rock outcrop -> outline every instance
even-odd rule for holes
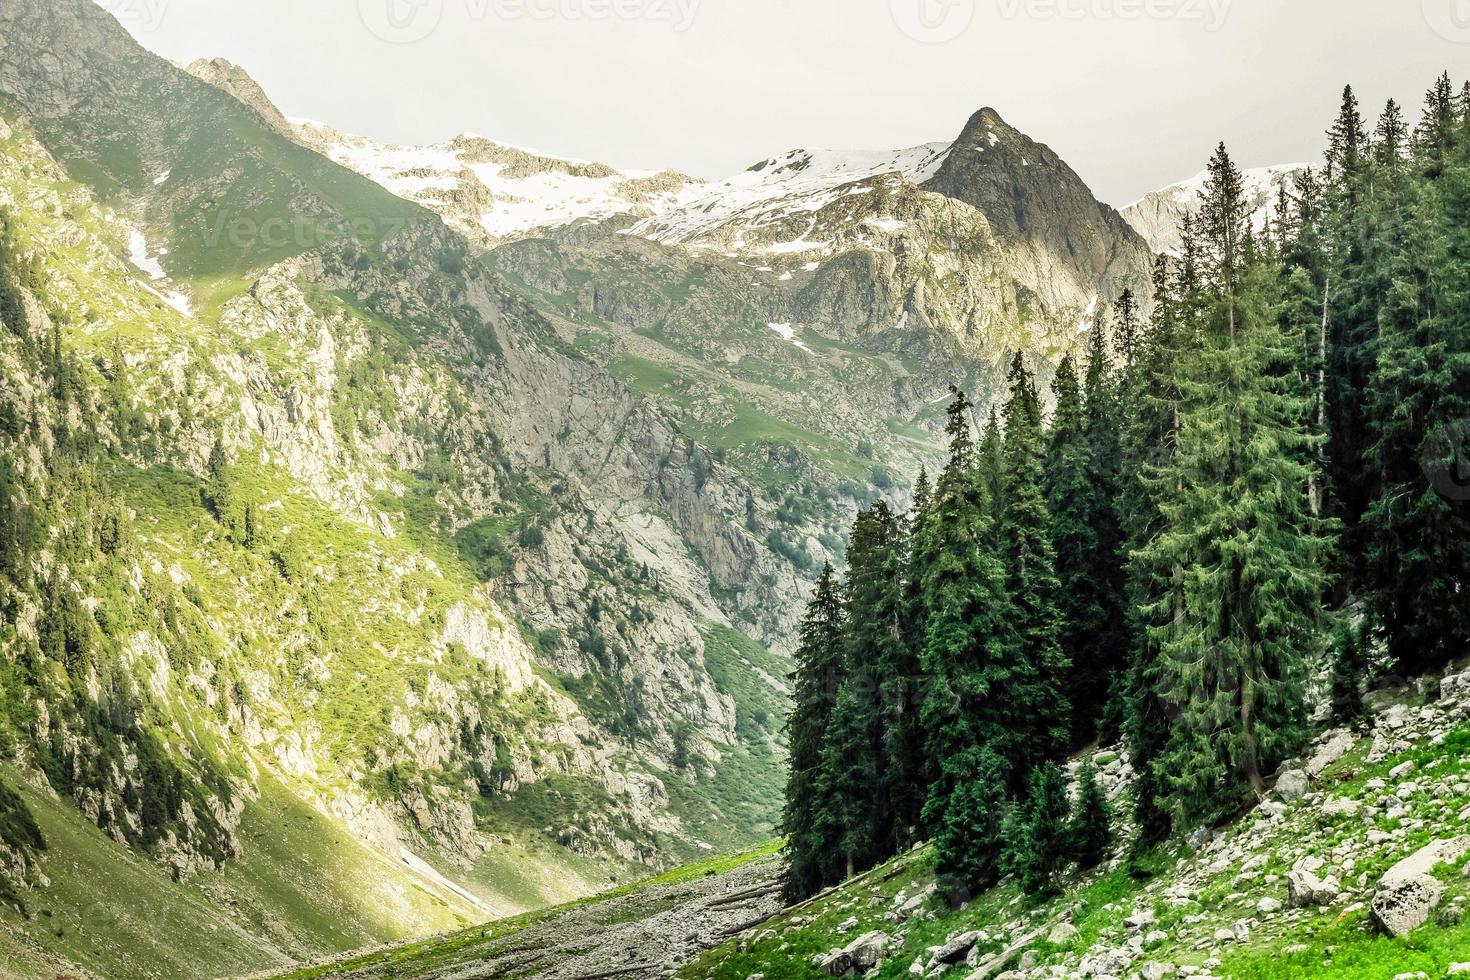
[[[1379,881],[1374,891],[1371,905],[1374,922],[1387,933],[1396,937],[1404,936],[1425,924],[1443,899],[1447,887],[1432,875],[1433,868],[1441,864],[1454,862],[1470,851],[1470,836],[1433,842],[1396,864]]]

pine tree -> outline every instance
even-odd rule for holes
[[[1072,856],[1082,870],[1090,870],[1106,860],[1113,846],[1114,840],[1112,807],[1098,782],[1097,769],[1089,757],[1079,771],[1077,796],[1068,831]]]
[[[1371,715],[1363,695],[1365,685],[1371,678],[1370,633],[1367,621],[1355,624],[1343,615],[1338,621],[1333,633],[1331,668],[1332,719],[1335,724],[1356,729],[1366,727]]]
[[[251,502],[245,506],[243,525],[243,542],[245,549],[254,550],[259,542],[259,530],[257,513],[255,504]]]
[[[980,870],[991,868],[994,856],[965,852],[983,818],[966,810],[972,800],[994,791],[993,781],[1009,784],[1011,758],[994,747],[1011,745],[1028,722],[1013,696],[1019,651],[1006,598],[1004,568],[991,549],[992,535],[988,496],[976,469],[968,399],[956,389],[949,410],[950,458],[935,487],[928,516],[914,534],[912,553],[921,560],[925,601],[925,641],[921,662],[930,685],[921,713],[927,751],[937,767],[922,813],[924,823],[939,839],[941,873],[960,875],[978,886]]]
[[[1218,820],[1264,788],[1263,773],[1300,748],[1305,729],[1305,652],[1315,648],[1327,540],[1309,507],[1310,468],[1302,462],[1310,442],[1303,423],[1307,407],[1291,388],[1289,347],[1284,343],[1274,309],[1278,272],[1250,254],[1238,172],[1222,147],[1211,162],[1203,246],[1206,320],[1200,346],[1179,367],[1182,394],[1178,454],[1168,478],[1176,493],[1159,503],[1165,526],[1142,551],[1149,566],[1173,569],[1172,593],[1153,598],[1151,639],[1157,646],[1157,688],[1172,711],[1167,744],[1152,766],[1177,827]]]
[[[972,895],[995,884],[1004,872],[1007,809],[1005,799],[1008,767],[997,755],[984,749],[972,749],[955,767],[957,774],[952,791],[943,801],[935,844],[936,864],[943,878],[953,882],[955,892]]]
[[[1373,150],[1374,163],[1380,172],[1395,169],[1402,165],[1406,160],[1410,142],[1410,135],[1407,125],[1403,119],[1401,109],[1395,100],[1389,99],[1375,127]]]
[[[223,522],[227,519],[233,503],[233,496],[228,461],[221,438],[216,438],[209,454],[206,466],[206,504],[217,519]]]
[[[1007,675],[1007,693],[1028,723],[1003,732],[1004,742],[989,742],[1002,757],[1014,761],[1018,780],[1039,763],[1064,756],[1070,735],[1071,713],[1064,687],[1071,665],[1059,642],[1061,621],[1057,605],[1060,587],[1055,571],[1051,518],[1047,510],[1043,487],[1045,478],[1044,441],[1039,400],[1031,374],[1019,352],[1013,358],[1009,377],[1010,395],[1005,411],[1005,468],[1002,478],[1003,505],[1000,509],[1001,555],[1006,571],[1006,592],[1019,644],[1017,660]]]
[[[1007,862],[1017,876],[1022,891],[1033,899],[1053,895],[1071,852],[1069,833],[1069,809],[1065,776],[1056,763],[1045,763],[1032,772],[1025,801],[1013,826],[1018,834],[1007,842]]]
[[[1415,150],[1423,173],[1432,178],[1440,176],[1447,160],[1457,144],[1461,117],[1455,93],[1447,71],[1436,82],[1426,95],[1422,119],[1414,135]]]
[[[1343,186],[1349,205],[1355,205],[1362,189],[1368,145],[1368,140],[1358,102],[1350,85],[1344,89],[1338,116],[1328,133],[1329,145],[1326,154],[1328,182]]]
[[[1133,289],[1124,289],[1117,302],[1115,311],[1116,325],[1116,349],[1120,362],[1122,371],[1126,373],[1132,369],[1138,356],[1142,340],[1142,320]]]
[[[860,736],[866,743],[849,745],[847,765],[858,763],[868,766],[867,782],[854,786],[855,797],[865,802],[861,818],[871,825],[853,840],[867,840],[867,851],[853,850],[857,864],[866,867],[868,858],[887,857],[899,843],[899,821],[895,804],[904,803],[904,827],[916,821],[919,787],[907,782],[912,775],[888,763],[887,735],[902,736],[895,730],[909,724],[917,732],[916,712],[907,700],[906,683],[918,670],[909,664],[910,649],[902,632],[904,608],[901,524],[882,500],[870,510],[861,511],[854,524],[847,553],[849,567],[843,594],[847,618],[847,685],[852,691],[851,739]],[[895,762],[909,762],[910,747],[901,741]]]
[[[1394,669],[1409,677],[1436,668],[1461,652],[1470,630],[1470,493],[1469,424],[1470,414],[1470,247],[1465,230],[1470,197],[1470,153],[1463,147],[1441,162],[1439,177],[1418,187],[1408,211],[1407,232],[1393,262],[1392,284],[1382,311],[1378,366],[1366,397],[1373,439],[1371,461],[1380,491],[1364,519],[1368,534],[1369,606],[1385,637]]]
[[[789,746],[789,771],[783,819],[789,861],[783,890],[788,901],[795,902],[815,893],[829,883],[826,868],[833,850],[817,831],[823,815],[818,812],[823,744],[842,677],[844,650],[844,615],[834,574],[829,563],[820,575],[802,625],[793,674],[794,704],[788,724]]]
[[[1097,715],[1095,735],[1105,743],[1121,736],[1127,655],[1129,640],[1125,535],[1120,509],[1123,473],[1123,431],[1127,421],[1119,379],[1115,376],[1101,332],[1094,332],[1089,341],[1088,366],[1084,381],[1085,433],[1090,452],[1093,484],[1089,496],[1089,520],[1095,531],[1096,545],[1087,555],[1087,574],[1094,597],[1095,631],[1090,640],[1090,653],[1105,679],[1105,698]]]
[[[817,800],[814,810],[815,835],[831,848],[825,856],[825,882],[835,883],[871,866],[878,857],[881,814],[879,810],[877,758],[874,751],[873,708],[871,693],[864,680],[850,675],[843,680],[823,736],[817,780]]]
[[[1123,440],[1123,470],[1118,504],[1130,555],[1127,571],[1131,641],[1128,649],[1125,724],[1131,764],[1136,774],[1134,809],[1141,847],[1159,843],[1169,835],[1171,820],[1161,805],[1162,791],[1155,764],[1168,744],[1169,720],[1162,694],[1158,633],[1178,616],[1173,564],[1145,550],[1165,526],[1160,501],[1173,494],[1178,445],[1178,420],[1182,398],[1175,370],[1186,352],[1188,305],[1182,298],[1190,278],[1182,266],[1177,276],[1168,258],[1161,256],[1155,266],[1153,315],[1133,370],[1124,377],[1125,394],[1130,410]],[[1187,230],[1185,256],[1191,252],[1192,230]]]

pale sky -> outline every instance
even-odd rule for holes
[[[308,117],[386,142],[437,142],[464,131],[553,153],[645,170],[670,167],[713,179],[793,147],[894,148],[954,138],[970,113],[986,105],[1069,161],[1102,200],[1119,205],[1200,171],[1216,141],[1224,139],[1243,167],[1316,160],[1344,83],[1352,81],[1371,120],[1391,95],[1415,110],[1436,73],[1447,68],[1458,79],[1470,74],[1470,0],[101,0],[147,48],[178,61],[221,55],[247,68],[287,115]]]

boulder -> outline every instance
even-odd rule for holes
[[[834,977],[843,977],[853,971],[852,956],[845,950],[835,950],[822,958],[818,966],[819,971],[825,976]]]
[[[1402,780],[1414,772],[1416,767],[1414,762],[1411,760],[1403,763],[1390,770],[1389,777],[1395,781]]]
[[[1361,804],[1356,800],[1349,798],[1336,798],[1325,804],[1322,808],[1322,816],[1329,819],[1349,819],[1356,818],[1361,811]]]
[[[1305,868],[1299,868],[1289,872],[1287,876],[1288,904],[1293,908],[1301,908],[1330,905],[1335,901],[1341,889],[1337,879],[1330,876],[1326,879],[1319,879],[1312,871]]]
[[[1342,759],[1353,747],[1355,743],[1354,735],[1345,730],[1339,730],[1326,737],[1320,746],[1306,765],[1305,770],[1310,777],[1317,778],[1329,767]]]
[[[1173,975],[1178,969],[1171,963],[1147,962],[1140,967],[1139,973],[1143,980],[1162,980]]]
[[[1433,842],[1397,864],[1382,877],[1375,889],[1371,905],[1373,920],[1385,932],[1396,937],[1401,937],[1426,924],[1443,899],[1446,887],[1429,873],[1436,865],[1454,861],[1470,851],[1470,836]]]
[[[851,931],[857,927],[859,923],[857,917],[850,917],[837,925],[836,930],[840,933],[846,933]]]
[[[1264,897],[1257,903],[1257,911],[1263,915],[1270,915],[1280,911],[1282,907],[1282,902],[1274,897]]]
[[[1068,943],[1078,935],[1078,929],[1070,922],[1060,922],[1051,928],[1047,936],[1047,941],[1053,945],[1061,946]]]
[[[1291,802],[1301,799],[1309,791],[1309,778],[1306,772],[1298,769],[1285,771],[1278,779],[1275,788],[1276,795],[1285,802]]]
[[[977,931],[969,931],[958,935],[948,940],[935,951],[933,958],[933,963],[951,965],[964,960],[970,951],[980,939],[981,933]]]
[[[872,931],[861,936],[849,943],[842,951],[849,956],[851,966],[858,971],[867,971],[878,964],[889,943],[889,937],[881,931]]]
[[[1143,931],[1146,927],[1156,924],[1156,915],[1150,910],[1136,910],[1124,919],[1124,924],[1132,931]]]

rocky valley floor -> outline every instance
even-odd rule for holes
[[[397,946],[312,966],[288,975],[293,980],[323,976],[365,978],[408,977],[465,978],[520,978],[527,980],[600,980],[668,977],[696,955],[770,918],[780,910],[779,885],[781,862],[774,845],[728,858],[711,859],[594,900],[417,943]]]

